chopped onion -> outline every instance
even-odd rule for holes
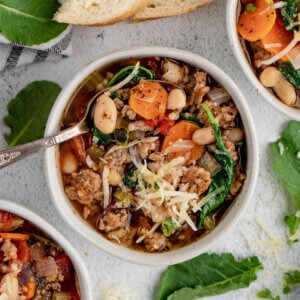
[[[287,55],[287,56],[294,67],[295,69],[299,69],[300,67],[300,45],[298,45],[292,49]]]
[[[231,97],[229,93],[223,88],[215,87],[216,88],[212,88],[208,93],[208,97],[218,105],[219,105],[231,99]]]
[[[297,44],[300,40],[300,33],[296,32],[295,31],[293,40],[291,41],[289,45],[277,54],[268,59],[257,63],[257,67],[259,68],[264,65],[270,65],[274,63],[281,58],[289,53]]]
[[[36,261],[36,269],[39,276],[44,277],[56,275],[58,274],[58,270],[57,266],[53,257],[49,256],[45,257],[42,260]]]
[[[104,205],[104,209],[109,205],[110,199],[109,184],[108,179],[109,173],[110,171],[108,166],[104,164],[102,176],[103,184],[103,196],[104,202],[103,207]]]
[[[165,149],[164,153],[167,154],[168,154],[181,151],[186,151],[192,149],[195,145],[195,144],[192,140],[184,139],[178,139],[178,140]]]
[[[32,260],[37,261],[42,260],[44,255],[44,248],[42,244],[40,243],[36,243],[30,247],[30,252]]]

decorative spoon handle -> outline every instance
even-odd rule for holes
[[[76,125],[65,130],[55,135],[51,136],[32,142],[0,151],[0,169],[6,167],[6,166],[26,157],[41,150],[54,145],[68,140],[74,137],[86,132],[87,130],[83,123],[80,122]]]

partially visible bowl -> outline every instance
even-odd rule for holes
[[[258,79],[248,58],[246,53],[245,46],[241,42],[241,38],[238,33],[237,29],[237,25],[239,17],[240,0],[232,0],[227,2],[227,10],[226,15],[227,29],[230,42],[232,48],[235,56],[243,71],[246,76],[251,83],[254,87],[268,103],[291,119],[300,120],[300,109],[294,108],[287,105],[282,102],[268,89],[263,86]]]
[[[241,191],[234,201],[232,206],[228,209],[220,222],[213,231],[190,245],[174,250],[168,252],[158,253],[149,253],[134,250],[120,246],[106,239],[87,222],[83,219],[74,206],[65,194],[59,162],[59,147],[47,148],[45,156],[46,170],[46,174],[53,201],[60,214],[72,228],[101,249],[122,259],[139,264],[157,266],[173,264],[192,258],[207,250],[235,224],[250,200],[253,193],[258,172],[258,145],[253,122],[250,110],[242,94],[232,80],[219,68],[203,58],[195,54],[177,49],[153,47],[144,47],[118,51],[107,54],[92,62],[77,74],[73,79],[63,90],[56,101],[49,117],[46,129],[46,135],[54,134],[60,130],[61,121],[66,108],[75,92],[85,79],[89,77],[94,71],[100,68],[108,66],[121,60],[126,59],[149,57],[167,57],[196,67],[205,71],[222,85],[226,89],[233,99],[242,119],[246,138],[247,158],[247,163],[246,168],[247,178]]]
[[[82,259],[71,244],[67,241],[65,237],[60,233],[51,225],[39,216],[33,212],[26,208],[22,206],[7,200],[0,200],[0,211],[10,213],[25,220],[25,222],[28,221],[34,225],[38,230],[38,232],[33,232],[31,233],[40,235],[45,233],[46,237],[52,240],[60,246],[70,259],[74,267],[77,283],[79,284],[80,296],[82,300],[92,300],[92,291],[90,278],[86,267]],[[61,258],[61,262],[68,263],[63,256]],[[7,228],[6,230],[1,229],[0,232],[7,232]],[[27,226],[27,232],[30,236],[30,231]],[[20,247],[21,250],[25,248]],[[10,233],[6,234],[10,236]],[[17,233],[19,231],[16,229]]]

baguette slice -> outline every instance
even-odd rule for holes
[[[136,14],[131,18],[131,22],[139,22],[154,19],[166,17],[174,16],[191,12],[209,3],[213,0],[151,0],[147,7],[142,10]]]
[[[145,8],[148,3],[148,0],[59,0],[61,6],[58,11],[55,15],[53,19],[58,22],[71,24],[78,25],[99,26],[113,24],[124,20],[132,16],[139,11]]]

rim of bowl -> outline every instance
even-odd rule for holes
[[[91,283],[88,271],[86,266],[80,255],[76,251],[71,244],[61,233],[45,220],[37,214],[21,205],[15,203],[4,199],[0,199],[0,209],[9,212],[13,213],[31,222],[37,227],[46,233],[63,248],[70,258],[73,264],[76,271],[79,282],[80,287],[81,299],[88,300],[92,300],[92,292]]]
[[[222,220],[211,233],[187,246],[172,251],[161,253],[146,253],[130,249],[116,244],[107,240],[81,217],[66,196],[62,184],[60,171],[57,159],[57,146],[46,149],[45,160],[47,181],[53,201],[57,209],[65,221],[77,232],[91,242],[106,252],[124,260],[137,264],[153,266],[169,265],[181,262],[192,258],[202,253],[210,248],[212,244],[234,225],[245,209],[254,191],[255,184],[258,173],[259,155],[258,144],[256,136],[255,128],[250,109],[243,95],[229,76],[215,65],[198,55],[182,50],[173,48],[153,47],[136,47],[112,52],[104,55],[89,64],[76,74],[66,87],[62,90],[53,107],[48,120],[45,133],[47,135],[55,134],[59,129],[59,124],[64,110],[72,94],[84,79],[95,70],[110,63],[129,58],[135,58],[151,56],[170,57],[201,68],[216,79],[223,86],[224,86],[232,97],[240,113],[246,133],[247,141],[247,165],[246,169],[247,177],[242,190],[231,207],[226,213]]]
[[[261,95],[270,105],[290,118],[297,120],[300,120],[300,110],[288,106],[283,103],[276,97],[266,88],[260,83],[253,70],[248,60],[245,55],[244,50],[240,42],[239,36],[237,32],[237,7],[240,0],[231,0],[227,2],[226,13],[226,17],[227,31],[231,47],[237,60],[245,75],[252,84],[259,92]]]

